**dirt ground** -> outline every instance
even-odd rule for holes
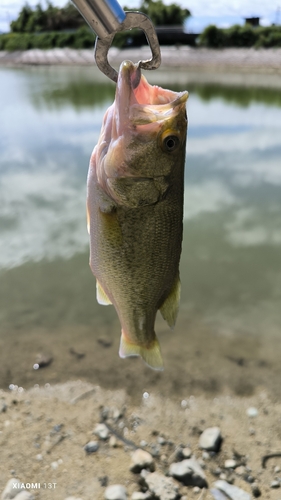
[[[205,471],[210,488],[220,472],[246,492],[251,493],[251,481],[255,480],[261,490],[261,498],[276,500],[281,498],[281,490],[270,487],[272,481],[281,475],[278,471],[281,461],[279,457],[267,459],[266,468],[262,467],[262,457],[267,454],[281,451],[281,403],[272,401],[264,390],[254,396],[245,398],[222,396],[208,399],[203,395],[176,402],[146,393],[138,404],[132,404],[131,398],[122,391],[108,391],[80,381],[57,385],[34,388],[26,391],[16,386],[8,392],[1,390],[0,439],[1,458],[0,469],[1,492],[9,478],[15,477],[25,484],[38,483],[31,489],[35,499],[64,499],[71,495],[84,500],[100,500],[104,498],[105,485],[122,484],[127,488],[129,499],[133,491],[141,489],[138,484],[139,474],[134,474],[129,470],[133,448],[126,440],[145,447],[146,451],[158,450],[155,462],[157,471],[166,474],[173,453],[178,445],[189,446],[195,457],[202,460],[202,452],[198,444],[200,432],[211,425],[220,427],[223,439],[220,452],[209,458],[204,457]],[[87,456],[83,446],[88,442],[99,439],[93,434],[96,424],[105,419],[120,438],[113,448],[112,442],[99,440],[99,450]],[[200,494],[191,488],[178,483],[181,495],[185,495],[189,498],[199,498]],[[225,460],[234,457],[240,467],[234,471],[227,471],[224,467]],[[259,411],[255,417],[248,416],[247,411],[251,406]],[[208,489],[204,495],[205,500],[213,498]],[[164,444],[159,444],[159,436],[165,437]]]

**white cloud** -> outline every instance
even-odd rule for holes
[[[184,219],[189,219],[193,218],[205,212],[213,213],[236,203],[236,200],[234,196],[224,184],[220,181],[213,180],[211,181],[207,181],[200,184],[192,185],[185,185]]]
[[[226,239],[234,246],[244,246],[244,247],[260,245],[281,245],[281,231],[278,219],[280,219],[279,211],[268,214],[266,224],[261,218],[259,213],[252,208],[241,208],[236,213],[233,221],[225,225],[226,233],[227,231]]]
[[[88,241],[85,218],[85,208],[86,188],[84,184],[80,186],[70,182],[67,173],[57,172],[46,172],[31,171],[2,175],[0,182],[0,197],[1,201],[0,216],[1,237],[0,242],[0,268],[7,268],[17,266],[29,260],[37,261],[44,258],[51,259],[58,257],[68,258],[80,251],[85,249]]]

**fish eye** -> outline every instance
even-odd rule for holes
[[[162,139],[162,148],[167,152],[172,152],[176,150],[180,143],[180,141],[179,137],[175,133],[171,133],[172,131],[167,132],[169,133],[163,134]]]

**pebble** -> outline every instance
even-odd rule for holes
[[[257,408],[253,407],[249,407],[246,411],[247,415],[252,418],[253,418],[257,417],[259,412],[258,412]]]
[[[5,412],[6,412],[7,408],[7,405],[5,401],[3,400],[1,400],[0,403],[0,413]]]
[[[127,500],[127,491],[125,487],[121,485],[117,484],[116,485],[112,485],[106,488],[104,496],[105,500]]]
[[[181,482],[187,486],[199,486],[200,488],[207,487],[207,483],[205,474],[202,468],[195,458],[190,458],[192,459],[187,459],[180,462],[174,463],[171,464],[169,470],[169,474],[173,477]]]
[[[95,452],[99,449],[99,445],[97,441],[89,441],[84,447],[85,452],[88,454],[94,453]]]
[[[181,451],[183,459],[187,459],[191,458],[192,454],[192,450],[190,448],[186,447],[181,450]]]
[[[257,498],[261,496],[261,491],[257,483],[253,483],[251,486],[252,494],[254,498]]]
[[[152,498],[151,493],[149,492],[144,492],[146,493],[140,492],[134,492],[131,497],[131,500],[151,500]]]
[[[236,486],[230,484],[226,481],[220,480],[214,483],[215,488],[226,495],[230,500],[251,500],[251,495],[246,492],[240,488]]]
[[[17,495],[16,496],[16,500],[34,500],[34,496],[28,491],[22,491]]]
[[[237,464],[235,460],[231,459],[227,459],[224,464],[224,468],[229,469],[233,469],[235,468]]]
[[[73,497],[75,496],[71,496],[64,499],[67,500],[83,500],[81,498]]]
[[[222,440],[221,432],[219,427],[212,427],[204,430],[199,439],[199,447],[207,451],[213,451],[218,452],[220,448]]]
[[[103,440],[107,440],[108,439],[110,434],[109,430],[105,424],[101,423],[99,425],[98,423],[93,432],[96,435],[101,439]]]
[[[1,500],[9,500],[15,498],[15,496],[19,494],[19,492],[24,490],[24,487],[19,486],[22,484],[19,480],[15,478],[11,478],[6,484],[6,485],[1,497]],[[14,488],[13,485],[16,484],[18,485],[17,488]]]
[[[132,459],[130,467],[130,471],[134,473],[140,473],[142,469],[146,469],[150,471],[150,472],[154,472],[155,468],[155,464],[152,455],[146,451],[141,449],[138,449],[134,452],[133,452],[131,457]]]
[[[167,443],[166,439],[162,436],[158,436],[157,440],[158,444],[161,444],[159,445],[163,446]]]
[[[281,469],[280,468],[279,466],[275,466],[274,471],[275,473],[279,473]]]
[[[235,473],[239,475],[239,476],[243,476],[241,475],[245,474],[246,469],[245,468],[242,464],[241,466],[240,466],[235,469]]]
[[[177,500],[179,496],[178,487],[173,479],[166,477],[159,473],[155,472],[151,473],[143,474],[144,471],[142,471],[142,476],[144,479],[145,484],[153,495],[157,498],[159,498],[162,500]]]
[[[271,482],[270,487],[270,488],[275,489],[280,488],[280,482],[277,480],[275,480]]]
[[[119,446],[118,445],[118,444],[116,436],[112,435],[111,435],[109,439],[109,445],[114,448]]]

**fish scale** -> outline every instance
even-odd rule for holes
[[[90,238],[90,266],[97,280],[97,299],[102,304],[113,304],[118,314],[122,330],[119,353],[121,357],[140,355],[149,366],[158,370],[164,369],[159,344],[153,329],[158,308],[170,326],[175,323],[180,295],[179,266],[182,238],[185,145],[187,124],[185,106],[187,92],[178,93],[152,86],[141,76],[137,89],[132,88],[131,77],[139,69],[133,63],[126,61],[120,67],[114,104],[103,123],[100,139],[91,157],[88,179],[87,207]],[[143,96],[147,97],[149,92],[154,96],[151,104],[140,102]],[[138,125],[138,108],[144,120],[146,124]],[[132,118],[128,118],[127,111],[134,107]]]

